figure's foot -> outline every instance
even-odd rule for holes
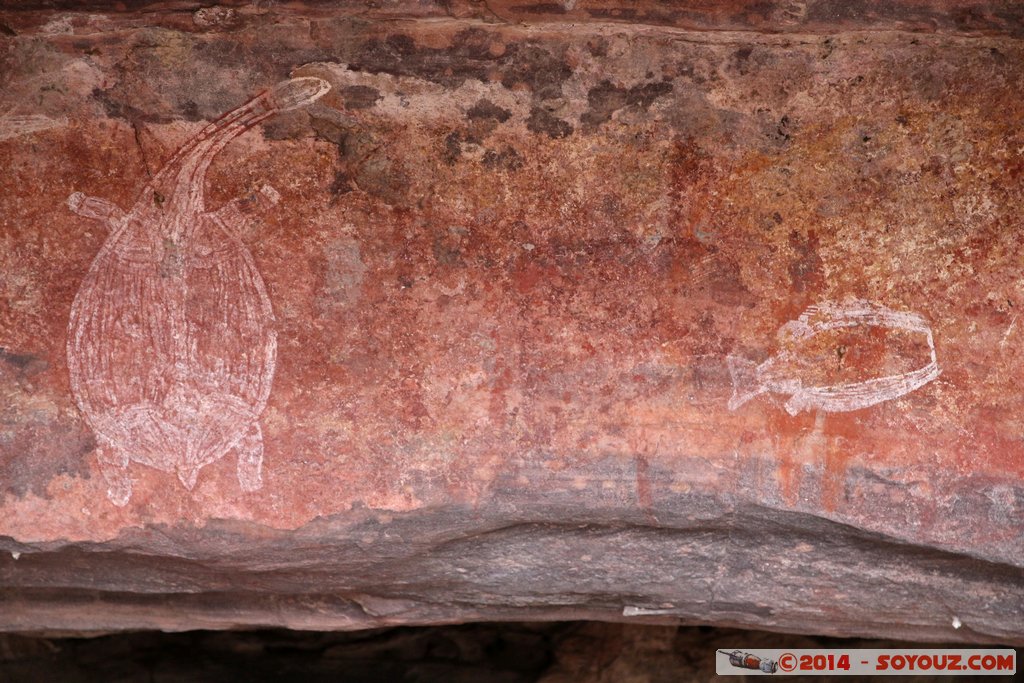
[[[194,489],[198,477],[199,469],[201,469],[197,467],[187,469],[183,468],[179,468],[177,474],[179,479],[186,489],[190,491]]]
[[[281,197],[278,191],[270,184],[266,184],[260,189],[261,201],[267,206],[274,206],[280,201]]]
[[[237,474],[240,486],[243,491],[250,492],[258,490],[262,487],[262,472],[263,448],[262,433],[258,422],[253,422],[249,430],[235,447],[238,459],[237,468]]]
[[[68,206],[73,212],[78,213],[82,205],[86,199],[86,195],[77,191],[68,196],[67,202]]]
[[[79,215],[106,223],[112,227],[124,219],[124,213],[120,208],[107,200],[88,196],[80,192],[74,192],[68,197],[67,204],[72,211]]]
[[[101,471],[108,485],[107,494],[108,499],[116,506],[123,507],[129,502],[132,494],[132,484],[128,468],[128,457],[111,445],[101,445],[98,451],[98,458]]]

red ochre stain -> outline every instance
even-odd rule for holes
[[[638,505],[650,522],[657,522],[651,513],[652,503],[651,483],[649,473],[649,463],[646,455],[638,453],[635,457],[636,471],[636,492]]]
[[[531,293],[534,289],[544,278],[550,274],[548,269],[534,262],[527,262],[514,272],[513,277],[513,281],[517,292],[524,295]]]
[[[825,415],[823,427],[825,439],[825,458],[822,477],[820,504],[825,511],[834,512],[845,499],[845,486],[848,473],[848,465],[853,453],[853,445],[858,441],[858,437],[863,431],[862,421],[858,414],[865,411],[856,411],[849,413],[831,413]]]
[[[843,507],[847,497],[846,486],[851,462],[861,448],[868,428],[865,419],[868,409],[846,413],[802,413],[796,416],[780,413],[771,413],[768,418],[768,430],[776,446],[779,488],[783,499],[791,508],[801,503],[818,507],[826,512],[835,512]],[[800,495],[805,472],[819,468],[822,473],[816,499],[800,501]],[[871,448],[879,446],[877,441],[871,440]],[[819,444],[808,439],[820,440]]]
[[[778,475],[780,491],[787,506],[794,507],[799,503],[802,464],[797,456],[797,451],[803,438],[813,430],[814,416],[810,413],[802,413],[793,417],[781,411],[769,409],[767,420],[768,431],[774,443],[778,459]]]

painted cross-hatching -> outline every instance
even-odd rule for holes
[[[234,450],[238,457],[237,474],[241,489],[252,492],[262,486],[263,437],[258,419],[268,400],[275,369],[277,343],[270,298],[253,258],[237,235],[243,215],[235,201],[216,211],[207,211],[204,201],[204,177],[214,157],[233,139],[273,114],[311,104],[331,87],[318,78],[297,78],[284,82],[210,124],[177,151],[147,185],[128,213],[105,200],[73,193],[67,201],[72,211],[103,223],[111,232],[85,277],[70,310],[67,351],[73,394],[97,438],[99,464],[108,484],[108,497],[117,505],[127,504],[133,491],[128,463],[135,462],[176,474],[186,489],[193,489],[201,468]],[[277,202],[278,194],[267,186],[261,194],[268,203]]]
[[[728,362],[734,388],[728,407],[733,411],[760,394],[769,392],[790,395],[784,407],[789,414],[795,415],[804,410],[819,410],[825,412],[843,412],[861,409],[908,394],[938,377],[940,373],[931,328],[925,318],[917,313],[898,311],[868,301],[855,300],[841,303],[826,302],[811,307],[797,319],[784,325],[780,332],[787,345],[776,354],[759,364],[737,356],[729,356]],[[809,348],[815,338],[828,331],[856,329],[867,334],[873,328],[918,335],[927,346],[927,359],[918,367],[909,371],[867,378],[861,381],[826,383],[809,383],[807,377],[801,376],[805,366],[819,364]]]

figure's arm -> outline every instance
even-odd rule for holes
[[[69,196],[67,202],[70,209],[77,214],[86,217],[112,225],[119,223],[124,217],[124,212],[116,205],[106,200],[94,197],[87,196],[80,192],[75,192]]]
[[[229,226],[234,226],[238,229],[243,227],[252,221],[255,215],[276,205],[280,199],[279,193],[270,185],[264,185],[259,192],[244,198],[232,200],[215,212],[216,217]]]

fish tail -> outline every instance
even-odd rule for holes
[[[765,387],[760,383],[757,373],[758,364],[737,356],[728,356],[727,361],[733,385],[733,393],[728,404],[729,410],[734,411],[753,398],[766,391]]]

